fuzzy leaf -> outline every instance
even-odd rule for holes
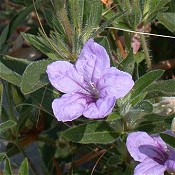
[[[52,46],[53,46],[53,42],[51,45],[50,41],[51,43],[50,39],[46,39],[47,37],[45,38],[40,36],[36,36],[31,34],[25,33],[21,33],[25,40],[29,42],[29,44],[35,47],[44,54],[48,56],[50,58],[54,60],[56,60],[57,59],[59,55],[56,52]]]
[[[0,162],[3,161],[3,160],[6,156],[6,154],[4,153],[0,153]]]
[[[47,79],[46,69],[47,65],[53,61],[47,60],[42,60],[40,61],[34,62],[27,66],[27,67],[22,77],[21,85],[21,89],[22,93],[27,94],[28,94],[35,91],[48,84],[49,82],[48,77]]]
[[[21,164],[20,167],[18,175],[29,175],[29,167],[27,158],[25,158]]]
[[[21,75],[22,75],[28,64],[29,66],[30,62],[31,61],[27,61],[26,59],[17,58],[6,55],[2,57],[1,62],[10,69],[15,72]]]
[[[168,134],[162,133],[160,133],[161,138],[168,144],[174,148],[175,150],[175,137],[172,136]]]
[[[175,80],[171,79],[173,80],[164,80],[155,82],[150,85],[144,89],[144,92],[147,92],[147,94],[146,98],[151,98],[163,96],[170,96],[175,95]]]
[[[0,37],[0,51],[2,46],[6,41],[16,28],[18,26],[24,21],[27,15],[31,12],[32,12],[33,8],[34,8],[33,5],[31,5],[29,6],[22,11],[20,12],[12,18],[10,22],[5,28],[2,32],[1,36]]]
[[[155,71],[151,71],[146,74],[140,78],[136,81],[132,91],[131,94],[131,99],[135,98],[138,95],[147,87],[163,75],[164,71],[165,70],[153,70]]]
[[[10,128],[14,127],[16,124],[17,123],[11,120],[7,120],[9,121],[6,121],[0,124],[0,133],[4,132],[5,131]]]
[[[143,122],[142,120],[138,128],[137,129],[137,130],[144,131],[150,133],[158,133],[166,130],[166,129],[171,127],[171,124],[172,120],[175,116],[174,114],[170,116],[162,116],[154,114],[149,114],[145,116],[144,115]]]
[[[6,157],[4,171],[4,175],[13,175],[10,163],[10,160]]]
[[[169,7],[164,7],[172,0],[147,0],[146,2],[145,0],[144,9],[145,20],[148,22],[152,21],[158,14],[167,10],[168,8]]]
[[[134,107],[135,110],[138,110],[142,112],[151,113],[153,112],[153,105],[148,101],[144,100],[140,102],[135,106]]]
[[[119,137],[119,134],[111,128],[107,122],[103,121],[94,121],[96,122],[91,122],[87,124],[83,124],[69,129],[64,132],[63,131],[63,136],[68,139],[74,142],[83,144],[87,144],[91,143],[95,144],[96,143],[101,144],[105,144],[113,142]]]
[[[173,33],[175,34],[175,13],[166,12],[164,13],[160,13],[157,17],[157,18],[161,24],[162,24]]]
[[[2,109],[2,105],[3,91],[3,85],[0,81],[0,117],[1,115]]]
[[[15,85],[19,86],[21,81],[21,76],[17,73],[13,71],[7,67],[2,63],[0,61],[0,78],[1,78]]]
[[[130,51],[126,58],[120,63],[119,68],[124,71],[130,73],[132,75],[133,74],[135,61],[133,56],[133,52],[131,49]]]

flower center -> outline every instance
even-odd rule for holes
[[[99,92],[98,89],[97,89],[95,84],[93,82],[89,82],[89,87],[90,93],[95,97],[93,98],[97,98],[98,100],[99,96]]]
[[[97,101],[100,97],[100,94],[95,84],[96,83],[94,83],[90,81],[91,82],[87,81],[86,80],[86,85],[85,89],[88,94],[85,94],[87,98],[87,101],[92,102],[96,102],[96,99]]]

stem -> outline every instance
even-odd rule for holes
[[[120,39],[119,38],[115,30],[112,30],[112,34],[116,45],[119,49],[123,58],[126,58],[126,53],[124,49]]]
[[[151,58],[150,59],[149,51],[145,37],[143,34],[140,34],[140,37],[142,45],[144,52],[147,65],[149,71],[152,67]]]
[[[53,161],[53,163],[55,167],[57,174],[58,175],[62,175],[62,172],[60,167],[58,163],[56,158],[54,158]]]

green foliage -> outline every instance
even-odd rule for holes
[[[131,49],[130,51],[126,58],[119,64],[119,68],[126,72],[130,73],[132,75],[134,70],[135,62],[133,55],[133,51]]]
[[[160,133],[161,138],[168,144],[172,147],[175,148],[175,137],[168,134],[162,133]]]
[[[7,120],[9,121],[6,121],[0,124],[0,133],[7,131],[6,130],[11,128],[15,126],[16,124],[17,123],[11,120]]]
[[[28,175],[29,175],[29,167],[27,158],[25,158],[21,164],[20,166],[18,175],[25,175],[23,174]]]
[[[16,28],[17,27],[24,21],[27,15],[29,15],[29,13],[31,13],[34,8],[33,5],[31,5],[29,6],[19,13],[12,18],[11,21],[5,28],[2,32],[0,36],[0,51],[2,51],[2,47],[8,39],[12,33],[13,33]]]
[[[0,116],[1,114],[2,110],[2,106],[3,92],[3,85],[4,84],[0,83]]]
[[[153,0],[155,1],[149,0],[145,0],[144,8],[143,13],[144,11],[144,22],[147,22],[145,23],[152,21],[157,15],[158,14],[163,12],[167,10],[169,8],[165,7],[171,0]]]
[[[175,13],[169,12],[163,12],[165,13],[160,13],[157,17],[157,18],[161,24],[162,24],[173,33],[175,34],[175,25],[174,21],[175,17]]]
[[[152,83],[162,76],[164,72],[163,70],[153,70],[155,71],[151,71],[146,74],[140,78],[136,81],[132,91],[131,94],[131,99],[135,98],[137,96],[141,93],[142,93],[144,89],[150,85]]]
[[[20,86],[21,80],[21,75],[20,75],[17,73],[13,71],[7,67],[2,63],[0,61],[0,78],[1,78],[15,85]]]
[[[21,58],[21,59],[13,57],[6,55],[4,55],[1,60],[2,63],[11,70],[17,73],[18,74],[22,75],[28,64],[30,64],[30,61],[26,60]]]
[[[56,49],[58,49],[57,46],[49,41],[52,39],[42,36],[44,37],[38,36],[37,36],[25,33],[22,33],[22,35],[28,42],[39,50],[50,58],[54,60],[56,60],[62,58],[62,54]]]
[[[175,80],[163,80],[164,76],[168,72],[159,69],[150,71],[146,69],[144,59],[151,54],[148,48],[148,43],[143,35],[132,33],[128,31],[134,31],[149,32],[149,27],[153,29],[153,33],[162,31],[175,33],[174,28],[174,10],[175,4],[173,0],[113,0],[110,8],[99,0],[92,1],[88,0],[52,0],[41,1],[23,0],[11,1],[17,5],[17,14],[11,19],[9,24],[4,29],[0,37],[0,48],[2,55],[0,57],[0,77],[2,80],[0,84],[0,137],[5,143],[5,152],[0,152],[0,162],[5,164],[3,172],[8,175],[12,174],[13,164],[10,164],[10,157],[19,154],[24,154],[24,159],[21,165],[14,167],[19,169],[18,175],[29,175],[29,169],[37,174],[36,162],[32,163],[32,157],[25,154],[26,149],[35,142],[37,143],[39,152],[42,158],[41,163],[44,174],[60,174],[64,173],[69,174],[73,172],[73,174],[103,174],[110,175],[121,174],[132,175],[135,167],[137,163],[132,160],[128,153],[126,146],[126,140],[128,132],[133,132],[138,130],[148,132],[148,134],[160,132],[161,137],[166,143],[175,148],[174,144],[175,140],[172,136],[162,133],[170,128],[175,115],[173,110],[168,114],[163,111],[169,108],[168,103],[163,102],[161,97],[175,97]],[[78,57],[84,44],[90,38],[94,38],[96,42],[105,47],[110,57],[113,66],[132,75],[134,80],[136,80],[133,88],[125,97],[118,99],[113,111],[107,117],[102,120],[91,120],[81,117],[74,121],[64,123],[58,122],[54,116],[52,108],[53,99],[60,98],[62,94],[52,87],[48,79],[46,71],[47,65],[57,60],[66,60],[74,64]],[[17,27],[22,26],[30,26],[30,30],[21,33],[24,39],[31,45],[44,54],[36,61],[29,61],[25,58],[16,58],[2,54],[11,54],[10,48],[13,44],[13,34]],[[133,36],[137,36],[137,43],[142,45],[136,54],[133,51]],[[165,50],[164,45],[157,52],[165,52],[170,53],[168,45]],[[161,107],[162,113],[158,113],[156,109],[159,103]],[[153,56],[151,64],[159,60]],[[30,15],[27,24],[25,18],[29,15]],[[126,57],[122,55],[122,48],[124,50]],[[29,47],[25,42],[22,47]],[[114,36],[114,29],[121,29],[115,31],[116,36]],[[158,38],[151,38],[152,42]],[[163,24],[157,26],[157,22]],[[140,40],[143,36],[144,42]],[[167,58],[162,55],[162,59]]]
[[[47,78],[46,69],[47,65],[52,62],[49,60],[42,60],[29,64],[31,65],[28,65],[22,77],[21,84],[21,89],[22,93],[27,94],[28,94],[35,91],[44,86],[48,84],[49,82]]]
[[[174,116],[175,118],[175,115],[174,114],[170,116],[162,116],[155,114],[149,114],[143,117],[141,121],[136,121],[140,123],[137,123],[137,130],[146,131],[144,132],[153,133],[158,133],[166,130],[166,129],[171,127],[171,122],[173,118]]]
[[[63,131],[63,136],[68,139],[72,141],[77,143],[88,144],[90,143],[106,144],[113,142],[119,137],[119,133],[118,133],[110,127],[108,123],[104,121],[95,121],[87,124],[83,124],[69,129],[64,132]]]
[[[32,45],[34,46],[50,58],[55,60],[61,59],[65,59],[75,61],[77,58],[84,43],[90,38],[94,31],[99,25],[101,17],[102,11],[102,3],[99,1],[95,1],[92,3],[88,0],[83,1],[79,0],[68,1],[67,5],[62,5],[65,3],[61,0],[54,3],[54,13],[48,9],[43,8],[43,13],[47,21],[51,28],[50,37],[46,35],[45,31],[40,30],[40,36],[36,36],[28,34],[23,33],[23,37]]]
[[[4,174],[5,175],[13,175],[12,172],[11,165],[10,164],[10,160],[6,157],[5,161]]]
[[[165,96],[171,96],[173,95],[174,97],[175,93],[175,80],[173,80],[169,79],[171,80],[158,81],[153,83],[145,88],[144,91],[147,92],[147,98],[151,98]]]

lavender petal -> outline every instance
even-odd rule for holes
[[[47,66],[47,71],[46,71],[48,75],[49,80],[54,87],[58,90],[64,93],[73,92],[79,91],[79,92],[83,91],[82,87],[81,87],[84,83],[84,81],[83,76],[79,75],[76,71],[73,64],[70,63],[66,61],[57,61],[52,63]]]
[[[137,165],[134,171],[134,175],[164,175],[164,171],[167,169],[162,165],[161,165],[158,163],[150,159],[148,159]]]
[[[63,122],[67,121],[71,121],[76,119],[82,115],[84,110],[86,106],[86,101],[82,95],[74,93],[70,93],[68,94],[62,95],[62,97],[54,100],[52,104],[52,107],[54,114],[58,121],[63,121]]]
[[[134,80],[133,82],[131,75],[125,72],[119,70],[113,67],[112,67],[106,71],[106,72],[102,77],[97,84],[97,86],[100,92],[101,96],[108,96],[106,95],[115,96],[117,100],[119,98],[120,98],[126,95],[132,88],[134,84]]]
[[[110,67],[110,60],[105,48],[100,45],[96,43],[95,43],[93,39],[89,39],[85,44],[78,59],[76,63],[76,68],[79,74],[83,75],[86,81],[91,81],[95,83],[96,83],[98,79],[100,79],[104,71]]]
[[[101,98],[99,99],[95,102],[90,103],[87,107],[83,113],[83,114],[86,118],[95,119],[103,118],[109,114],[110,113],[111,113],[113,108],[115,104],[115,97],[104,97],[106,98]]]

